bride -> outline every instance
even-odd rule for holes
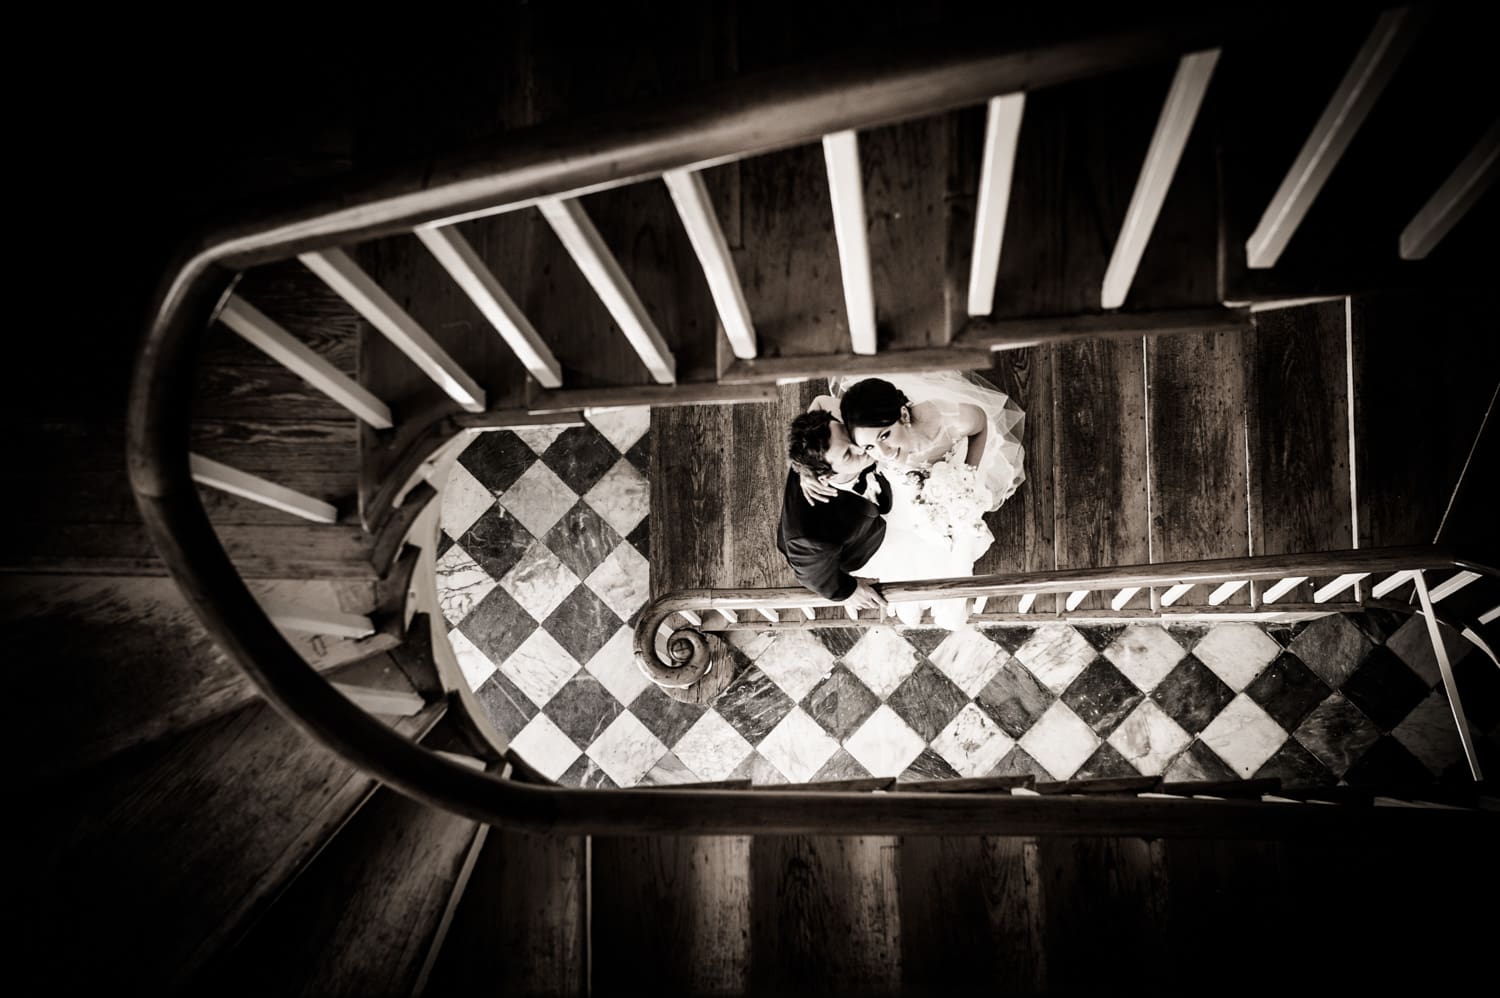
[[[993,542],[993,535],[980,523],[978,534],[961,546],[932,535],[933,526],[915,515],[914,500],[921,487],[918,473],[929,471],[937,462],[963,463],[976,469],[978,482],[989,491],[989,511],[997,509],[1024,482],[1023,413],[1010,398],[978,376],[949,371],[838,379],[830,384],[834,394],[817,397],[809,408],[830,410],[844,423],[854,444],[876,458],[891,484],[893,504],[886,522],[929,539],[919,557],[903,563],[902,580],[972,576],[973,566]],[[968,600],[958,599],[931,603],[935,622],[950,629],[962,626],[968,616]],[[801,489],[809,502],[825,501],[829,490],[804,476]],[[897,605],[898,616],[906,623],[915,623],[924,604]]]

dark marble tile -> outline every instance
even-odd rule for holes
[[[577,788],[596,789],[618,789],[618,785],[591,759],[586,755],[582,755],[556,780],[560,785]]]
[[[545,707],[545,714],[578,745],[586,749],[625,708],[596,678],[580,669],[552,698]]]
[[[608,641],[622,625],[622,621],[606,604],[585,585],[579,584],[542,624],[550,635],[580,663],[587,663]]]
[[[1020,746],[1016,744],[986,776],[1033,776],[1038,782],[1046,782],[1054,779],[1046,769]]]
[[[1018,661],[1012,660],[1001,669],[975,698],[978,706],[983,710],[1012,738],[1020,738],[1057,698],[1036,680],[1034,676]]]
[[[1282,652],[1245,690],[1246,694],[1266,711],[1284,730],[1293,731],[1310,712],[1332,692],[1323,681],[1290,652]]]
[[[1209,781],[1220,782],[1238,779],[1238,774],[1202,741],[1196,739],[1167,766],[1163,774],[1164,782],[1192,782]]]
[[[930,780],[959,778],[961,774],[928,745],[898,778],[898,782],[916,782]]]
[[[496,671],[474,692],[488,719],[507,742],[515,737],[537,712],[537,706],[503,674]]]
[[[536,629],[537,623],[501,586],[495,586],[469,613],[460,624],[459,630],[497,666],[505,661]]]
[[[628,449],[625,455],[628,460],[649,480],[651,472],[652,433],[648,431],[640,437],[638,441]]]
[[[1309,714],[1293,733],[1294,737],[1336,775],[1341,777],[1380,737],[1379,728],[1340,694],[1334,693]]]
[[[1382,644],[1408,619],[1406,615],[1383,609],[1375,608],[1360,613],[1347,615],[1348,619],[1358,627],[1373,643]]]
[[[1061,699],[1102,738],[1107,737],[1146,696],[1106,658],[1098,655],[1064,691]]]
[[[887,704],[914,730],[929,743],[968,702],[968,696],[924,657],[913,672],[887,699]]]
[[[1106,741],[1099,746],[1090,758],[1086,760],[1072,778],[1077,779],[1101,779],[1115,777],[1131,777],[1141,775],[1134,765]]]
[[[842,658],[863,636],[865,632],[863,627],[820,627],[813,630],[813,633],[835,658]]]
[[[1366,786],[1395,791],[1405,787],[1422,786],[1435,782],[1434,774],[1394,737],[1387,735],[1382,737],[1344,772],[1344,780],[1351,785]]]
[[[630,711],[664,744],[671,749],[708,708],[704,705],[683,702],[670,697],[658,686],[651,684],[646,687],[629,706]]]
[[[650,517],[648,516],[641,521],[630,533],[627,539],[643,557],[650,558],[649,529]]]
[[[721,694],[714,704],[714,709],[727,721],[753,746],[758,745],[795,705],[789,696],[756,666],[752,665]]]
[[[440,560],[455,543],[454,539],[448,534],[446,530],[442,530],[439,534],[435,557]]]
[[[498,495],[509,489],[538,458],[528,445],[508,429],[480,433],[459,456],[458,461],[486,488]]]
[[[1234,697],[1234,692],[1211,670],[1189,652],[1150,694],[1159,707],[1188,733],[1195,735],[1203,730]]]
[[[1096,651],[1103,652],[1126,629],[1126,625],[1082,625],[1075,628]]]
[[[504,507],[496,504],[484,513],[459,540],[459,543],[491,578],[499,580],[517,564],[533,541],[533,535]]]
[[[1290,642],[1287,649],[1295,654],[1332,689],[1340,689],[1371,649],[1372,643],[1368,637],[1341,614],[1332,614],[1307,623],[1307,627]]]
[[[702,782],[672,751],[668,751],[656,763],[638,782],[638,786],[656,786],[688,784]]]
[[[582,495],[590,490],[619,459],[619,453],[606,437],[589,423],[565,429],[543,453],[541,459],[555,474],[577,494]]]
[[[923,627],[919,628],[909,628],[902,630],[901,635],[905,640],[924,655],[930,655],[952,632],[946,629],[934,627]]]
[[[1331,785],[1338,780],[1328,768],[1294,739],[1288,739],[1261,767],[1254,775],[1255,778],[1280,778],[1283,788]]]
[[[1366,656],[1342,687],[1342,693],[1383,731],[1390,732],[1429,694],[1426,683],[1396,655],[1384,646],[1375,646]]]
[[[1028,626],[1013,626],[985,625],[981,627],[982,633],[1008,652],[1013,654],[1017,648],[1021,647],[1035,632],[1035,628]]]
[[[800,706],[821,725],[828,733],[841,742],[855,731],[879,706],[879,698],[843,664],[839,664],[806,695]]]
[[[620,535],[584,501],[579,500],[541,540],[579,579],[585,579],[604,561],[621,541]]]
[[[1203,624],[1174,623],[1167,625],[1166,630],[1184,650],[1189,651],[1208,633],[1209,625]]]
[[[866,778],[873,775],[848,752],[841,746],[834,754],[810,779],[810,783]]]
[[[764,785],[785,784],[789,782],[785,775],[772,763],[757,751],[752,751],[746,757],[727,778],[731,780],[749,779],[753,785]]]

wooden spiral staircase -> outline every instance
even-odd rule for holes
[[[589,405],[761,404],[786,395],[777,383],[847,371],[990,366],[993,351],[1250,330],[1264,304],[1398,287],[1440,304],[1491,271],[1493,108],[1442,98],[1479,89],[1461,12],[1376,9],[1307,24],[1273,12],[1082,27],[1035,15],[1008,26],[917,17],[844,52],[838,25],[716,12],[653,14],[651,58],[630,59],[611,30],[518,7],[504,36],[527,87],[487,69],[458,72],[454,88],[371,83],[372,120],[353,114],[359,170],[305,142],[294,173],[323,176],[326,189],[286,197],[242,154],[243,178],[267,195],[165,253],[123,263],[118,306],[131,313],[156,284],[123,429],[126,338],[113,328],[89,334],[74,393],[22,376],[10,404],[22,430],[1,596],[20,687],[10,753],[24,758],[11,936],[25,994],[122,988],[257,993],[932,993],[966,982],[1022,993],[1089,991],[1145,973],[1155,990],[1259,987],[1272,980],[1460,982],[1483,967],[1480,924],[1461,913],[1495,889],[1494,820],[1484,784],[1429,789],[956,781],[944,786],[577,791],[546,785],[487,730],[440,633],[432,577],[439,490],[456,446],[485,428],[574,419]],[[1227,562],[1060,565],[912,590],[985,596],[995,617],[1051,611],[1151,614],[1238,581],[1253,614],[1284,579],[1308,612],[1352,608],[1394,575],[1436,628],[1442,606],[1493,649],[1494,533],[1473,470],[1492,460],[1493,350],[1460,358],[1433,448],[1443,471],[1379,510],[1443,508],[1441,536],[1283,550]],[[783,627],[806,619],[797,593],[667,595],[641,619],[641,655],[664,683],[682,666],[656,651],[657,624],[682,609],[726,627],[763,608]],[[344,105],[333,86],[308,94],[308,120]],[[229,175],[206,182],[216,209],[245,186]],[[25,347],[54,362],[74,347],[59,340]],[[577,56],[575,32],[591,32],[602,61]]]

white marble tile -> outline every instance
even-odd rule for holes
[[[511,745],[523,760],[551,780],[555,780],[563,773],[582,755],[582,751],[544,714],[539,713],[511,740]]]
[[[577,496],[545,463],[538,461],[531,465],[507,491],[500,496],[500,502],[535,537],[543,537],[577,501]]]
[[[931,662],[970,697],[977,695],[1011,658],[1006,651],[975,629],[969,628],[955,631],[927,656]]]
[[[874,776],[899,776],[923,750],[924,742],[921,736],[913,730],[887,705],[881,704],[871,716],[852,736],[845,740],[844,747]]]
[[[479,517],[495,503],[495,496],[486,488],[461,464],[455,462],[443,488],[440,521],[441,528],[455,539],[462,537]]]
[[[589,410],[585,418],[608,439],[622,455],[626,453],[650,428],[650,406],[631,406],[619,408]]]
[[[1092,645],[1073,628],[1065,624],[1051,623],[1039,628],[1014,654],[1043,685],[1056,695],[1061,695],[1097,654]]]
[[[576,660],[543,629],[538,628],[504,662],[498,663],[499,670],[529,697],[538,707],[543,707],[580,668]]]
[[[636,663],[633,644],[633,631],[628,627],[621,627],[601,649],[585,664],[585,668],[620,702],[628,706],[651,683]]]
[[[717,781],[727,779],[753,751],[753,747],[717,712],[710,710],[702,715],[677,742],[674,750],[678,758],[704,781]]]
[[[1445,696],[1436,689],[1424,700],[1392,731],[1392,735],[1435,774],[1440,776],[1451,766],[1464,761],[1465,757],[1451,708]]]
[[[1288,734],[1248,695],[1242,693],[1233,699],[1199,735],[1200,739],[1243,778],[1250,778],[1286,741]]]
[[[627,537],[649,512],[649,486],[644,476],[627,459],[621,458],[583,498],[622,537]]]
[[[1145,775],[1159,775],[1172,760],[1191,743],[1191,736],[1183,729],[1152,700],[1146,699],[1113,731],[1106,741]]]
[[[471,691],[476,690],[496,671],[497,666],[459,630],[455,629],[448,633],[448,638],[467,685]]]
[[[1104,654],[1116,667],[1142,691],[1149,693],[1165,678],[1185,655],[1185,651],[1167,631],[1154,622],[1130,625],[1105,649]]]
[[[756,660],[758,667],[790,696],[794,702],[799,702],[825,676],[832,671],[836,660],[830,651],[809,630],[790,630],[778,635]]]
[[[775,632],[768,630],[747,630],[734,630],[723,632],[729,642],[741,651],[752,662],[756,660],[762,652],[772,644],[776,636]]]
[[[799,707],[794,707],[758,746],[758,751],[769,760],[793,783],[805,783],[819,770],[838,749],[838,743],[814,720]]]
[[[917,652],[894,629],[886,627],[870,627],[860,639],[843,658],[843,662],[879,697],[883,700],[911,675],[918,663]]]
[[[1068,780],[1097,748],[1101,741],[1091,728],[1061,701],[1056,701],[1020,739],[1020,746],[1046,769],[1057,780]]]
[[[662,786],[679,785],[701,782],[699,777],[691,770],[672,752],[668,751],[658,761],[649,772],[644,775],[639,782],[640,785]]]
[[[610,554],[584,581],[622,620],[627,621],[648,601],[650,593],[649,587],[650,563],[631,543],[621,542]]]
[[[633,786],[652,769],[668,750],[629,710],[620,713],[589,748],[589,755],[621,788]]]
[[[1426,625],[1425,618],[1419,615],[1413,615],[1408,617],[1386,642],[1386,647],[1394,653],[1425,681],[1430,688],[1436,686],[1441,680],[1441,675]],[[1448,653],[1450,662],[1456,662],[1471,650],[1472,645],[1453,629],[1440,625],[1444,646]]]
[[[501,586],[538,622],[544,621],[573,591],[580,582],[577,576],[540,541],[533,540],[519,560],[500,581]]]
[[[1280,646],[1259,627],[1248,623],[1224,623],[1211,626],[1207,634],[1193,647],[1193,654],[1232,689],[1237,693],[1249,685],[1280,652]]]
[[[498,583],[487,574],[460,545],[454,544],[435,564],[436,583],[440,608],[448,622],[457,626],[468,614]]]
[[[565,424],[550,424],[536,426],[514,427],[511,431],[539,456],[569,427]]]
[[[981,777],[989,774],[1016,743],[986,713],[971,702],[964,707],[932,742],[932,748],[964,777]]]

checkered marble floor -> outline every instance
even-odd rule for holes
[[[439,595],[459,662],[498,731],[538,770],[566,785],[611,787],[748,778],[761,785],[887,775],[911,780],[1030,773],[1042,780],[1160,774],[1177,781],[1279,776],[1289,785],[1346,782],[1391,786],[1468,778],[1462,751],[1422,621],[1380,611],[1269,628],[1250,624],[1075,626],[1053,621],[1034,627],[987,627],[953,632],[932,628],[840,628],[734,632],[731,642],[742,674],[710,708],[676,702],[649,683],[632,662],[630,623],[648,598],[648,409],[593,414],[585,426],[482,434],[461,456],[444,496]],[[1449,635],[1466,709],[1484,754],[1500,746],[1500,677],[1456,635]]]

